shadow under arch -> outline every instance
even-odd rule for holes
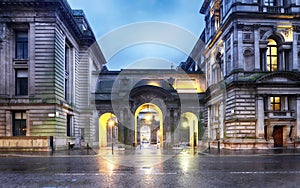
[[[195,147],[198,146],[198,139],[199,141],[198,134],[198,121],[199,123],[197,116],[192,112],[186,112],[181,115],[181,126],[185,128],[189,129],[189,141],[188,139],[189,144],[191,147]]]

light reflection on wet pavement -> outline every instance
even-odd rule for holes
[[[2,187],[298,187],[300,180],[300,155],[296,154],[276,155],[245,155],[241,156],[225,155],[201,155],[193,150],[164,150],[156,151],[144,149],[140,151],[136,150],[119,151],[115,150],[113,156],[110,150],[99,150],[90,151],[84,155],[71,151],[72,156],[64,153],[49,155],[2,156],[0,159],[0,181]]]

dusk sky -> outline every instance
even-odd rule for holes
[[[94,32],[107,61],[107,67],[111,70],[117,70],[127,68],[171,68],[171,64],[177,66],[181,62],[186,60],[189,53],[204,28],[204,17],[199,13],[203,0],[69,0],[72,9],[83,9]]]

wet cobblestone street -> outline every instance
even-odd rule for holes
[[[196,153],[191,150],[183,150],[181,151],[168,151],[161,153],[146,155],[131,152],[117,151],[112,156],[109,151],[85,153],[87,155],[65,155],[62,153],[54,155],[36,155],[16,156],[13,155],[0,157],[0,177],[1,187],[298,187],[300,180],[300,155],[296,153],[280,155],[276,154],[270,155],[203,155]],[[152,165],[146,162],[152,157],[163,162]],[[140,163],[139,165],[133,166],[133,162]],[[126,165],[126,161],[132,162]],[[108,160],[114,158],[119,160]]]

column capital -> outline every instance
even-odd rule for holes
[[[265,94],[258,94],[256,95],[257,99],[262,100],[266,97],[268,96]]]

